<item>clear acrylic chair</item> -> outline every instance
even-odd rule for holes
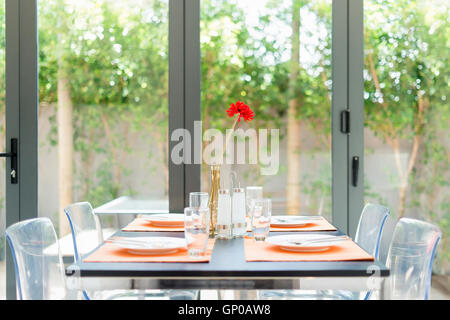
[[[63,299],[67,299],[66,281],[64,271],[64,267],[59,249],[57,237],[52,222],[47,218],[38,218],[20,222],[12,225],[6,229],[6,237],[11,249],[15,270],[17,298],[21,300],[40,300]],[[57,254],[47,249],[53,246],[57,247]]]
[[[368,203],[364,206],[359,221],[355,238],[355,242],[362,248],[377,259],[379,258],[379,252],[381,237],[385,223],[390,214],[389,208],[381,205]],[[318,291],[292,290],[271,290],[267,291],[260,291],[259,295],[261,299],[317,299],[321,300],[336,299],[369,299],[371,292],[353,292],[342,290],[322,290]]]
[[[429,298],[433,262],[437,246],[441,237],[441,233],[438,227],[423,221],[407,218],[402,218],[396,225],[388,255],[387,264],[390,270],[390,276],[386,282],[385,293],[387,299],[406,299],[411,300],[415,299],[426,300]]]
[[[72,235],[74,250],[74,258],[75,262],[80,261],[84,255],[88,254],[103,242],[103,234],[99,220],[89,202],[80,202],[69,205],[63,209],[69,221]],[[86,299],[166,299],[177,300],[175,299],[191,300],[198,297],[198,292],[193,290],[108,290],[106,286],[104,291],[98,292],[88,292],[83,290],[83,294]],[[120,280],[115,279],[113,285],[111,280],[109,284],[113,288]],[[123,283],[118,286],[122,287]]]
[[[388,208],[384,206],[376,204],[372,204],[368,203],[370,204],[366,204],[362,211],[358,225],[356,234],[355,241],[358,245],[377,259],[379,258],[379,251],[381,238],[382,234],[386,221],[390,214],[390,212]]]
[[[103,242],[103,236],[101,227],[98,219],[93,210],[92,206],[87,202],[78,202],[63,208],[70,225],[74,249],[74,259],[77,263],[81,258],[83,256],[96,248],[99,244]]]

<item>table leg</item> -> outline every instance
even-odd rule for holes
[[[217,300],[219,299],[218,290],[199,290],[200,292],[200,300]]]
[[[385,294],[385,287],[386,287],[385,283],[385,279],[380,280],[382,281],[381,286],[379,292],[379,300],[384,300],[386,299]]]
[[[235,290],[234,292],[235,300],[257,300],[257,291],[255,290]]]

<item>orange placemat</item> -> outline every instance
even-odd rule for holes
[[[207,249],[204,257],[198,259],[194,259],[189,256],[187,249],[183,249],[171,254],[165,255],[137,255],[129,253],[124,249],[114,245],[114,244],[106,242],[97,250],[82,261],[85,262],[104,262],[160,262],[183,263],[194,262],[192,263],[205,262],[210,262],[212,250],[214,245],[215,239],[208,239]]]
[[[284,232],[282,231],[288,232],[303,231],[307,232],[320,231],[336,231],[337,229],[324,218],[322,216],[321,219],[312,221],[311,222],[301,227],[270,227],[270,231],[275,232]],[[250,232],[252,231],[251,222],[249,218],[247,216],[247,231]]]
[[[165,227],[155,226],[151,224],[152,223],[147,220],[142,218],[137,218],[131,222],[125,227],[121,230],[127,232],[154,232],[158,231],[163,232],[184,231],[184,227]]]
[[[347,240],[332,247],[329,250],[321,252],[291,252],[282,250],[275,246],[265,242],[256,242],[253,238],[247,237],[244,240],[245,257],[247,262],[260,261],[311,261],[373,261],[374,259],[371,255],[366,252],[351,240]]]

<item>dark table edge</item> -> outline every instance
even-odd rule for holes
[[[80,269],[76,264],[69,267],[66,271],[66,276],[71,276],[79,272],[80,277],[127,277],[131,278],[135,277],[160,278],[178,278],[187,279],[210,278],[214,278],[218,279],[223,278],[245,278],[249,279],[268,278],[278,279],[289,278],[318,277],[369,277],[375,274],[373,273],[370,274],[364,271],[357,271],[353,270],[349,271],[340,270],[312,271],[276,271],[275,273],[272,271],[251,271],[247,272],[239,271],[190,271],[187,276],[185,270],[177,271],[171,271],[170,274],[163,272],[147,270],[92,270]],[[391,272],[387,269],[382,269],[378,271],[380,277],[388,277]]]
[[[186,279],[211,278],[215,278],[219,279],[224,277],[231,278],[243,278],[252,279],[265,278],[269,277],[274,279],[312,277],[369,277],[375,274],[375,272],[369,273],[365,270],[316,270],[312,271],[298,270],[290,270],[282,271],[282,274],[278,271],[253,270],[249,271],[242,270],[238,271],[221,270],[215,271],[202,270],[194,271],[189,270],[186,276],[186,270],[172,270],[169,275],[167,271],[143,270],[110,270],[106,269],[100,270],[90,270],[82,267],[88,263],[80,262],[76,262],[66,268],[66,275],[71,276],[77,273],[82,277],[130,277],[165,278],[176,277]],[[391,271],[383,264],[379,260],[374,261],[360,261],[378,266],[379,277],[388,277]],[[85,255],[88,256],[100,248],[103,243]],[[154,234],[173,234],[173,232],[151,232]],[[181,263],[160,263],[163,265],[178,265]],[[359,261],[338,261],[341,263],[354,263]],[[331,232],[338,234],[345,234],[337,228],[337,231]],[[148,232],[136,232],[136,234],[144,235],[148,235]],[[112,235],[113,236],[124,232],[119,230]],[[304,263],[317,263],[317,261],[305,261]],[[283,262],[286,263],[300,263],[298,262]],[[311,233],[323,233],[321,232],[308,232]],[[282,232],[282,234],[288,234],[288,232]],[[248,262],[251,263],[262,263],[260,262]],[[92,262],[88,264],[91,265],[96,262]],[[274,232],[275,235],[281,232]]]

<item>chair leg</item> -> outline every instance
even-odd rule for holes
[[[238,290],[234,291],[235,300],[257,300],[258,298],[258,294],[257,290]]]
[[[200,300],[217,300],[218,298],[218,290],[201,290],[200,293]]]

